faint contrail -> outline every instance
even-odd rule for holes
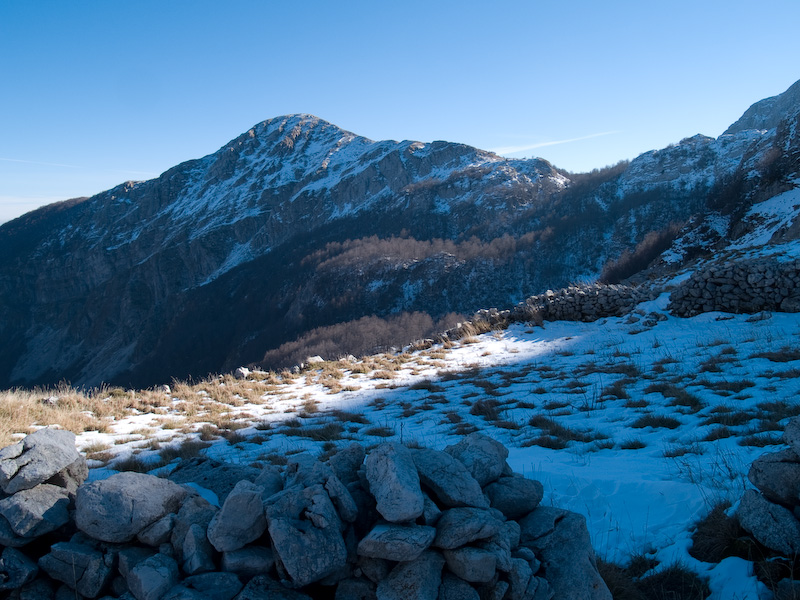
[[[619,133],[619,131],[609,131],[605,132],[593,134],[580,137],[562,140],[545,142],[523,146],[515,146],[495,148],[496,149],[489,150],[500,155],[526,151],[538,148],[574,142]]]
[[[31,164],[47,166],[63,167],[68,168],[81,168],[80,166],[56,163],[25,160],[0,157],[0,161],[13,162]]]

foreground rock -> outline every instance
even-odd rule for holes
[[[180,470],[182,478],[193,471],[203,483],[220,473],[221,508],[209,503],[192,488],[147,474],[121,473],[104,480],[80,485],[74,495],[51,478],[0,500],[0,541],[7,546],[0,558],[0,590],[11,590],[17,599],[93,598],[135,600],[307,600],[317,598],[380,600],[548,600],[558,598],[605,600],[609,594],[599,577],[581,516],[539,505],[542,485],[512,474],[505,461],[507,450],[491,439],[474,433],[445,451],[413,450],[397,444],[383,444],[368,454],[358,444],[350,444],[324,464],[311,455],[293,455],[284,467],[251,468],[208,462],[211,475],[197,471],[204,462],[195,460]],[[23,443],[4,453],[9,461],[22,455]],[[42,535],[49,536],[46,543],[32,543]],[[231,473],[243,476],[233,483]],[[40,439],[35,445],[51,447]]]

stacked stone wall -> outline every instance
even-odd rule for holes
[[[612,599],[599,574],[583,516],[540,503],[543,493],[542,483],[512,473],[506,461],[508,450],[498,442],[474,432],[443,451],[385,443],[368,452],[355,442],[323,462],[307,454],[291,456],[286,466],[246,467],[202,459],[183,462],[166,479],[147,474],[126,472],[87,484],[85,460],[75,452],[73,433],[44,430],[0,452],[0,592],[14,599],[117,598],[123,600],[249,600],[273,598],[304,600],[316,598],[395,600],[478,600],[485,598],[513,600],[550,600],[554,598]],[[198,482],[217,494],[220,506],[210,503],[183,481]]]
[[[800,259],[785,261],[769,257],[716,264],[696,272],[672,291],[669,309],[676,316],[689,317],[705,312],[718,311],[736,313],[753,313],[765,311],[800,312]]]

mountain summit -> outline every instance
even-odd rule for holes
[[[625,252],[652,259],[641,247],[645,240],[696,240],[694,250],[684,243],[676,261],[689,260],[719,239],[742,234],[741,220],[750,203],[786,188],[798,171],[798,83],[783,95],[757,103],[719,139],[697,136],[623,164],[586,174],[565,173],[543,160],[513,160],[457,143],[368,140],[311,115],[289,115],[264,121],[208,156],[181,164],[150,181],[128,182],[92,197],[46,206],[0,227],[0,386],[46,384],[65,379],[90,386],[104,382],[144,386],[255,362],[275,367],[290,365],[310,347],[331,353],[364,352],[426,334],[447,323],[448,315],[513,304],[532,294],[575,281],[593,279]]]

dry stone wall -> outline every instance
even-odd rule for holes
[[[174,470],[170,480],[140,473],[121,473],[85,484],[86,463],[75,450],[72,433],[44,429],[0,452],[0,592],[13,599],[114,598],[129,600],[307,600],[315,598],[395,600],[543,600],[560,599],[611,600],[611,595],[599,574],[583,516],[540,504],[543,492],[541,483],[512,473],[506,461],[508,450],[501,444],[476,432],[442,451],[384,443],[368,453],[355,442],[324,462],[302,454],[290,458],[287,466],[258,469],[194,459]],[[219,495],[221,507],[208,502],[193,488],[177,482],[200,480]]]
[[[786,261],[773,257],[768,257],[718,264],[695,272],[672,292],[669,310],[678,316],[689,317],[705,312],[718,311],[737,313],[753,313],[765,311],[800,312],[800,259]]]

